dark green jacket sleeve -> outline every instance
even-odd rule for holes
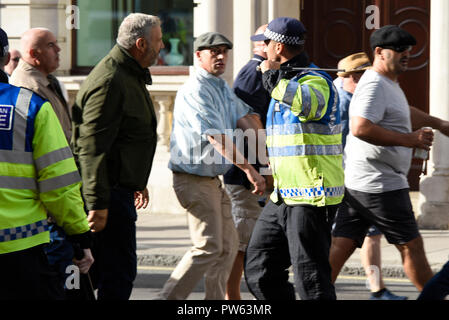
[[[82,121],[78,129],[79,136],[77,142],[78,159],[83,182],[83,193],[88,210],[103,209],[108,208],[109,202],[111,185],[108,177],[107,158],[119,131],[122,114],[122,96],[123,84],[118,83],[117,77],[113,77],[97,88],[92,89],[80,98],[79,105],[82,105]]]

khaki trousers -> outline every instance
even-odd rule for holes
[[[160,299],[181,300],[186,299],[204,275],[205,278],[205,299],[214,300],[221,300],[225,298],[226,284],[230,274],[238,248],[238,236],[232,218],[230,201],[218,178],[204,177],[182,173],[173,173],[173,186],[180,204],[186,209],[190,234],[193,246],[183,257],[165,284],[160,294]]]

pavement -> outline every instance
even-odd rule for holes
[[[139,266],[155,266],[174,267],[191,246],[191,244],[187,222],[186,215],[182,214],[153,214],[146,211],[139,211],[137,223],[137,253]],[[444,264],[449,260],[449,230],[420,230],[422,236],[424,240],[425,251],[430,265],[434,272],[439,271]],[[405,278],[400,255],[395,246],[387,243],[384,237],[382,237],[381,247],[382,259],[382,271],[383,277],[400,278]],[[359,249],[357,249],[344,266],[341,272],[342,275],[347,275],[362,276],[365,274],[361,263]],[[415,207],[417,203],[417,193],[411,192],[412,203]]]

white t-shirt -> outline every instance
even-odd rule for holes
[[[370,193],[379,193],[408,188],[407,175],[411,165],[412,149],[399,146],[377,146],[358,139],[349,133],[345,150],[345,186],[350,189]],[[349,108],[350,118],[354,116],[362,117],[386,129],[403,133],[411,133],[410,109],[406,98],[398,83],[372,70],[367,70],[359,81]]]

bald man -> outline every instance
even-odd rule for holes
[[[22,57],[16,69],[11,76],[10,83],[16,86],[20,86],[30,89],[44,98],[49,100],[59,120],[64,132],[66,139],[70,144],[71,134],[71,118],[68,106],[57,80],[51,73],[55,71],[59,66],[59,53],[61,50],[58,45],[56,37],[50,30],[43,28],[34,28],[27,31],[22,35],[21,40]]]
[[[244,257],[249,238],[262,208],[259,204],[260,196],[251,193],[251,185],[247,178],[245,173],[234,165],[224,176],[225,187],[231,201],[233,218],[239,237],[239,248],[227,285],[226,298],[229,300],[241,300],[240,283],[242,278]],[[262,73],[256,69],[267,56],[264,51],[266,46],[264,41],[254,41],[253,57],[239,72],[234,82],[233,90],[237,96],[253,108],[259,115],[264,127],[267,113],[270,100],[270,96],[263,86],[262,79]],[[262,25],[256,30],[255,34],[261,34],[265,32],[267,25]]]

